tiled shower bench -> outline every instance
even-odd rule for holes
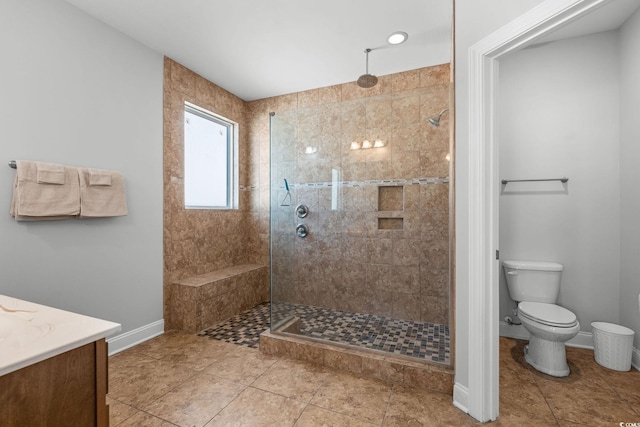
[[[172,323],[176,329],[186,332],[195,333],[230,317],[269,299],[269,282],[267,266],[252,264],[242,264],[208,273],[179,280],[171,284],[171,307]]]

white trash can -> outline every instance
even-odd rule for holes
[[[610,369],[620,371],[629,371],[631,367],[632,352],[634,335],[634,331],[623,326],[615,324],[602,322],[592,322],[595,360],[599,364]]]

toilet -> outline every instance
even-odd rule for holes
[[[529,343],[525,350],[525,360],[537,370],[552,376],[559,377],[568,376],[570,371],[566,359],[565,342],[576,336],[580,330],[580,326],[574,313],[556,304],[559,293],[561,276],[563,268],[561,264],[550,262],[504,260],[503,264],[509,295],[517,304],[518,315],[524,327],[531,335]]]

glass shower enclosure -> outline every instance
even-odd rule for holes
[[[321,96],[307,105],[272,113],[270,118],[271,148],[270,252],[271,266],[271,332],[295,334],[344,346],[354,346],[397,356],[445,364],[450,364],[449,339],[449,133],[446,125],[435,127],[427,119],[448,106],[448,84],[442,84],[396,93],[390,93],[324,103]]]

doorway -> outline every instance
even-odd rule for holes
[[[469,358],[468,410],[471,415],[482,421],[496,420],[498,414],[499,302],[498,219],[498,202],[500,190],[497,138],[497,76],[500,58],[530,45],[551,33],[611,2],[600,0],[548,1],[520,17],[470,48],[469,74],[471,78],[469,90],[469,109],[468,194],[467,203],[469,211],[468,259],[469,295],[468,349],[472,349],[477,357]]]

